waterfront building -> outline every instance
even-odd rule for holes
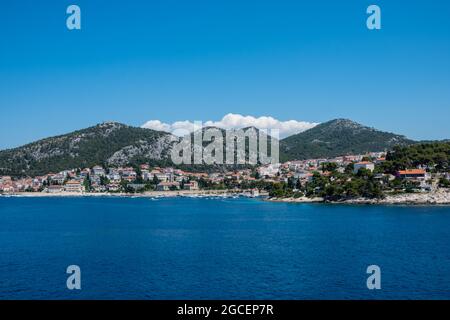
[[[120,185],[115,183],[111,183],[106,186],[106,189],[111,192],[116,192],[120,190]]]
[[[59,193],[63,191],[64,191],[64,190],[63,186],[59,185],[53,185],[49,186],[46,190],[47,190],[47,193]]]
[[[425,170],[421,169],[408,169],[406,170],[401,170],[397,172],[397,177],[404,179],[415,180],[423,180],[427,178],[427,174]]]
[[[71,180],[67,182],[64,187],[65,191],[70,192],[75,192],[80,193],[83,191],[83,187],[82,185],[79,181]]]
[[[186,190],[197,190],[199,189],[198,182],[196,181],[192,181],[188,183],[185,183],[183,188]]]
[[[180,188],[180,184],[177,182],[161,182],[157,185],[156,190],[159,191],[168,191],[172,189],[178,189]]]

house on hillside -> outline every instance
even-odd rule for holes
[[[371,162],[365,161],[361,162],[358,162],[354,164],[354,168],[353,173],[358,173],[360,169],[365,169],[370,171],[373,172],[375,168],[375,164]]]
[[[100,176],[105,176],[106,174],[105,169],[104,171],[103,167],[97,165],[92,168],[92,171],[93,175]]]
[[[406,170],[402,170],[398,171],[396,175],[398,178],[412,180],[423,180],[428,179],[428,175],[426,171],[422,169],[408,169]]]
[[[56,174],[52,176],[51,177],[51,181],[54,183],[61,185],[63,184],[65,180],[65,176],[62,174]]]

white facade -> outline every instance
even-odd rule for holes
[[[368,170],[372,172],[374,171],[375,167],[374,163],[370,162],[359,162],[354,164],[354,169],[353,171],[356,175],[360,169],[364,169]]]

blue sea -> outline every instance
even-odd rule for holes
[[[450,299],[450,207],[366,206],[271,203],[258,199],[150,198],[81,198],[30,198],[0,197],[0,299]],[[81,270],[81,290],[68,290],[66,268],[70,265],[78,265]],[[378,265],[381,270],[381,290],[367,290],[367,267],[371,265]]]

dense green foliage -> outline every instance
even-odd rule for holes
[[[389,150],[396,145],[408,145],[415,142],[399,135],[380,131],[358,124],[349,120],[341,119],[337,119],[319,125],[313,128],[298,134],[282,139],[280,145],[280,152],[282,161],[307,159],[316,158],[327,158],[351,154],[362,154],[368,152],[372,152]]]
[[[415,168],[419,166],[425,166],[436,171],[450,171],[450,142],[434,142],[430,143],[422,143],[406,147],[395,147],[392,152],[387,153],[386,161],[383,165],[383,169],[388,172],[394,172],[398,170],[410,168]]]
[[[83,168],[98,165],[108,166],[106,161],[119,150],[124,150],[129,147],[141,148],[143,144],[152,145],[162,137],[168,137],[167,133],[146,129],[132,127],[117,123],[105,123],[96,126],[64,135],[45,139],[14,149],[0,151],[0,175],[23,176],[33,176],[75,168]],[[388,153],[388,159],[379,172],[394,172],[399,169],[414,167],[420,164],[434,167],[438,170],[446,170],[449,166],[450,142],[417,144],[410,147],[403,146],[414,144],[412,140],[390,133],[378,131],[358,124],[349,120],[338,119],[324,123],[302,133],[280,140],[280,161],[299,159],[331,157],[348,154],[355,154],[373,151],[394,150]],[[195,172],[207,172],[235,170],[253,167],[249,165],[184,165],[174,166],[169,157],[170,145],[161,146],[163,150],[162,155],[159,159],[150,157],[144,152],[129,155],[125,154],[127,164],[135,166],[145,163],[157,166],[172,166],[185,170]],[[333,164],[328,164],[324,171],[333,171]],[[246,142],[246,157],[248,160],[248,146]],[[268,147],[270,151],[271,140],[268,138]],[[203,142],[205,146],[211,142]]]
[[[105,123],[89,128],[77,131],[64,135],[45,139],[17,148],[8,150],[0,151],[0,175],[25,176],[33,176],[75,168],[80,168],[91,167],[95,165],[105,165],[105,161],[116,152],[127,146],[140,145],[143,141],[150,144],[154,142],[159,138],[168,134],[152,130],[126,126],[126,125],[115,123]],[[138,157],[134,158],[130,157],[130,163],[139,162],[141,161]],[[143,164],[150,161],[147,159],[141,159]]]
[[[328,201],[337,201],[363,197],[364,198],[383,198],[382,186],[379,181],[374,180],[374,174],[367,170],[361,169],[357,174],[347,173],[341,173],[334,171],[327,176],[321,175],[315,172],[311,182],[306,183],[304,186],[296,186],[296,191],[289,186],[289,182],[280,184],[270,192],[270,196],[275,197],[298,197],[304,195],[308,197],[321,197]]]

